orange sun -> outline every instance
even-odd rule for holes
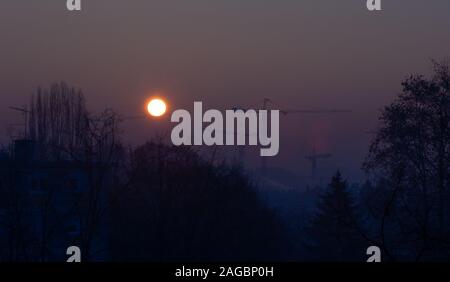
[[[147,105],[147,110],[150,115],[155,117],[159,117],[163,115],[166,112],[167,108],[166,104],[162,99],[158,98],[154,98],[150,100]]]

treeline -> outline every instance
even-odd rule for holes
[[[396,100],[382,110],[378,129],[375,137],[371,144],[367,158],[363,166],[368,176],[368,180],[356,190],[350,189],[339,173],[333,177],[328,187],[318,198],[316,209],[308,214],[310,218],[302,222],[301,231],[297,233],[302,243],[297,251],[307,255],[299,255],[302,259],[327,260],[360,261],[366,258],[365,251],[370,245],[381,248],[383,261],[450,261],[450,74],[448,64],[433,62],[433,75],[429,78],[419,75],[414,75],[402,82],[403,90]]]
[[[49,90],[39,89],[32,97],[28,126],[28,137],[40,145],[39,159],[54,162],[70,162],[80,168],[84,176],[83,192],[62,215],[57,213],[62,203],[57,195],[63,187],[53,186],[43,197],[34,211],[39,213],[38,235],[30,225],[27,209],[31,199],[12,169],[22,169],[4,159],[0,174],[0,259],[8,261],[54,261],[52,242],[81,246],[84,260],[141,261],[271,261],[308,260],[331,261],[363,261],[367,260],[366,249],[370,246],[380,247],[384,261],[433,261],[450,259],[450,74],[447,63],[434,63],[434,74],[429,78],[419,75],[411,76],[402,83],[403,90],[396,100],[383,109],[377,131],[363,166],[368,176],[367,182],[355,188],[350,186],[339,172],[331,178],[327,187],[301,193],[296,216],[283,217],[264,202],[253,180],[240,167],[208,161],[188,147],[178,147],[155,140],[134,148],[128,148],[121,142],[119,126],[121,117],[109,109],[98,115],[92,115],[86,110],[83,93],[62,83],[53,85]],[[73,212],[80,223],[77,235],[69,240],[63,237],[63,224]],[[312,202],[313,209],[307,209],[301,202],[302,198]]]
[[[39,88],[32,96],[26,137],[35,148],[31,156],[24,156],[27,162],[14,160],[14,152],[9,152],[0,171],[0,199],[0,225],[4,232],[0,232],[0,259],[7,261],[59,261],[65,258],[65,248],[73,245],[81,248],[84,261],[108,260],[121,261],[227,260],[232,261],[265,260],[279,260],[289,250],[283,228],[272,210],[268,209],[255,193],[254,184],[240,168],[223,164],[218,165],[202,158],[189,147],[176,147],[159,141],[151,142],[135,148],[127,148],[121,141],[119,126],[122,117],[108,109],[97,115],[91,114],[86,108],[83,92],[64,83],[57,83],[46,89]],[[69,193],[64,178],[71,175],[77,175],[80,189]]]
[[[214,166],[202,159],[188,147],[175,147],[152,142],[139,147],[131,153],[130,163],[126,178],[128,182],[122,188],[112,208],[112,260],[186,261],[270,261],[282,259],[284,255],[289,249],[286,241],[283,237],[284,231],[273,212],[263,205],[254,189],[254,184],[245,176],[240,168],[224,165]]]

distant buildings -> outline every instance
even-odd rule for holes
[[[95,226],[89,215],[92,198],[90,180],[93,172],[86,167],[84,163],[68,160],[47,160],[41,156],[39,145],[31,140],[15,140],[11,152],[0,152],[0,261],[66,261],[66,248],[74,245],[82,248],[86,234],[94,234],[87,229],[95,229],[101,234],[98,240],[106,244],[106,226],[101,224]],[[96,258],[100,260],[104,254],[99,253]],[[104,192],[100,197],[104,199]]]

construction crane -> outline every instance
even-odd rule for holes
[[[289,115],[298,114],[304,115],[307,114],[336,114],[351,113],[351,110],[337,109],[323,109],[319,110],[299,109],[280,109],[280,113],[285,116]],[[311,161],[313,178],[315,178],[317,173],[317,161],[320,159],[327,158],[331,157],[331,154],[319,154],[321,155],[315,153],[315,149],[313,149],[313,154],[309,155],[307,159]],[[261,102],[262,102],[262,110],[268,110],[270,104],[275,104],[272,99],[268,98],[264,98]],[[261,157],[261,163],[262,175],[266,176],[267,164],[267,157]],[[240,107],[234,107],[235,110],[245,110]],[[240,153],[241,157],[244,154]]]
[[[317,110],[297,109],[280,109],[280,113],[286,116],[286,115],[293,114],[327,114],[346,113],[350,113],[353,111],[341,109],[321,109]],[[262,110],[267,110],[269,104],[276,104],[269,98],[264,98],[262,101],[263,106]]]
[[[310,110],[308,109],[279,109],[280,113],[284,116],[299,114],[305,115],[306,114],[334,114],[351,113],[351,110],[333,109]],[[312,176],[314,175],[313,179],[317,172],[317,163],[318,159],[328,158],[331,157],[331,154],[323,154],[319,155],[314,152],[314,153],[306,158],[311,161],[312,167]],[[239,146],[238,154],[238,158],[241,165],[245,164],[244,163],[246,146]],[[269,104],[275,104],[272,99],[268,98],[264,98],[261,102],[262,102],[262,110],[269,110]],[[262,157],[261,160],[262,175],[266,175],[267,165],[267,157]],[[137,116],[131,116],[122,118],[125,120],[133,120],[147,118],[143,115],[139,115]],[[241,110],[245,112],[249,109],[240,106],[236,106],[232,109],[235,111]],[[216,155],[217,149],[215,146],[212,153],[211,162],[215,162],[214,161]],[[237,132],[228,132],[224,131],[224,135],[230,134],[237,135]],[[245,136],[247,137],[250,135],[246,132]]]

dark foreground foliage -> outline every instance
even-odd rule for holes
[[[221,261],[250,260],[259,261],[279,259],[286,250],[286,244],[282,235],[282,228],[271,211],[266,208],[259,199],[251,182],[237,167],[215,166],[203,160],[187,147],[176,147],[153,143],[148,143],[135,150],[132,154],[128,176],[129,181],[124,187],[120,198],[115,200],[112,215],[112,251],[114,260],[199,261]]]

